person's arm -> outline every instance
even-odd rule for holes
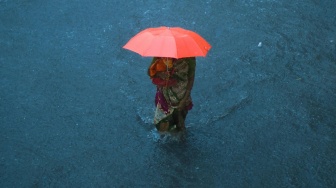
[[[178,107],[180,110],[184,108],[185,106],[186,101],[190,95],[191,91],[193,87],[195,75],[196,61],[196,59],[194,58],[190,58],[186,61],[188,61],[188,82],[186,87],[186,91],[185,94]]]
[[[196,59],[194,56],[193,58],[189,58],[188,61],[188,83],[186,89],[187,87],[187,92],[189,92],[188,95],[189,95],[193,87],[195,75],[196,63]]]

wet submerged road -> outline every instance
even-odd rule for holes
[[[134,1],[127,3],[120,1],[40,1],[16,1],[0,0],[0,187],[334,187],[336,183],[335,169],[336,139],[335,127],[336,121],[336,2],[332,0],[320,1],[296,1],[252,0],[230,1]],[[187,118],[187,135],[158,135],[152,124],[155,90],[146,73],[150,60],[120,48],[136,33],[148,27],[157,27],[162,25],[183,27],[198,32],[213,45],[206,58],[198,58],[195,85],[192,94],[195,105]]]

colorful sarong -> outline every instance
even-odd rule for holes
[[[167,71],[170,76],[168,81],[173,80],[174,84],[169,84],[163,85],[157,84],[157,90],[155,98],[155,102],[156,108],[154,119],[154,124],[158,125],[161,122],[169,122],[170,126],[174,126],[177,122],[175,117],[177,109],[176,109],[182,99],[185,97],[187,89],[188,82],[192,76],[192,80],[194,78],[196,62],[195,58],[190,58],[174,59],[171,67],[166,67],[166,69],[160,66],[154,64],[158,62],[156,58],[154,58],[151,65],[149,70],[149,74],[153,80],[156,73],[162,71]],[[187,96],[186,105],[183,114],[185,114],[184,118],[189,110],[191,110],[193,106],[192,100],[190,94]],[[153,67],[160,67],[159,71]]]

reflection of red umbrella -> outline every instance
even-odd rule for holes
[[[195,32],[177,27],[171,27],[173,28],[165,27],[159,27],[157,28],[149,28],[142,31],[129,40],[127,44],[123,48],[133,51],[143,56],[160,57],[168,57],[175,58],[192,57],[201,56],[205,57],[211,46],[208,42]]]

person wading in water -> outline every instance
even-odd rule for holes
[[[185,131],[185,122],[188,112],[188,111],[192,109],[193,105],[191,97],[191,91],[193,87],[195,74],[196,62],[196,58],[194,57],[176,59],[174,58],[154,57],[150,66],[148,70],[148,74],[153,82],[157,87],[155,99],[156,111],[155,109],[154,123],[158,131],[162,132],[174,130],[181,131]]]

